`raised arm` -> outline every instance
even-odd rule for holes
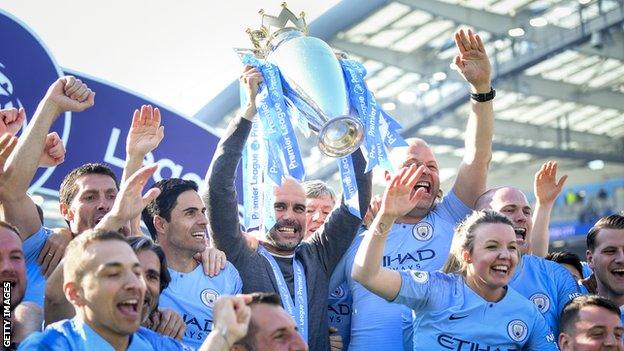
[[[550,221],[551,212],[555,202],[563,187],[567,179],[567,175],[562,176],[557,182],[557,161],[549,161],[543,165],[535,175],[534,182],[534,191],[536,199],[536,203],[533,215],[533,229],[529,245],[531,253],[536,256],[545,257],[548,253],[549,235],[548,228]]]
[[[223,250],[231,261],[236,262],[244,251],[252,250],[247,246],[246,241],[241,232],[238,216],[238,205],[235,184],[236,169],[241,158],[243,148],[251,130],[252,122],[256,112],[255,99],[259,83],[263,80],[260,72],[248,65],[240,78],[241,83],[245,86],[248,104],[244,107],[242,114],[231,121],[218,145],[207,173],[205,191],[203,198],[207,211],[210,229],[214,244],[218,249]]]
[[[149,105],[143,105],[140,110],[135,110],[133,116],[129,132],[126,141],[126,160],[123,171],[122,182],[127,179],[140,168],[143,166],[143,162],[146,155],[157,147],[164,137],[164,128],[161,124],[161,117],[160,110]],[[140,215],[130,221],[131,235],[141,235],[140,222]]]
[[[0,200],[3,205],[3,219],[18,227],[22,240],[26,239],[39,230],[41,222],[35,205],[26,193],[37,169],[42,153],[46,144],[46,137],[52,124],[60,114],[66,111],[79,112],[84,110],[93,105],[95,94],[84,84],[70,75],[59,79],[51,85],[43,99],[40,103],[30,123],[19,140],[16,148],[5,166],[5,172],[1,176],[3,185],[0,189]]]
[[[462,202],[471,208],[474,208],[476,199],[486,190],[487,174],[492,152],[493,122],[494,118],[492,101],[480,102],[470,99],[471,111],[469,115],[465,133],[465,147],[464,156],[457,175],[456,181],[453,187],[454,192]],[[463,78],[470,84],[470,92],[476,94],[484,94],[491,91],[491,68],[489,59],[480,37],[469,31],[460,30],[455,35],[455,41],[460,53],[456,58],[454,62]]]
[[[352,273],[352,277],[372,292],[387,300],[394,300],[400,291],[401,285],[401,277],[399,272],[391,269],[381,267],[381,262],[384,250],[385,241],[396,219],[407,214],[424,194],[423,187],[414,192],[414,187],[425,169],[424,165],[416,169],[416,165],[412,165],[408,168],[403,168],[399,174],[395,175],[386,189],[382,199],[381,208],[359,247],[355,257]]]

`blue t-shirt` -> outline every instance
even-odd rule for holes
[[[401,271],[401,289],[394,302],[406,305],[415,311],[414,350],[528,350],[557,350],[554,338],[544,319],[532,303],[509,287],[504,297],[499,302],[488,302],[466,285],[462,275],[437,272],[412,271]]]
[[[514,289],[523,296],[533,302],[544,317],[556,337],[558,337],[559,331],[559,317],[566,303],[575,297],[579,295],[578,286],[570,272],[557,263],[540,257],[529,255],[523,255],[515,270],[514,274],[508,285]]]
[[[32,334],[20,344],[18,350],[46,350],[63,351],[67,350],[78,351],[114,351],[114,348],[104,339],[78,317],[72,318],[54,323],[47,327],[45,331]],[[169,337],[163,336],[141,326],[135,333],[130,336],[130,340],[127,351],[160,350],[169,350],[190,351],[192,349]]]
[[[25,258],[27,282],[27,286],[24,298],[24,301],[31,301],[43,308],[44,304],[45,289],[46,279],[41,270],[41,266],[37,263],[37,259],[52,231],[47,228],[42,226],[39,230],[23,242],[23,247]]]
[[[242,292],[242,281],[237,270],[231,263],[227,262],[225,267],[216,277],[210,277],[204,274],[201,263],[190,273],[181,273],[169,268],[171,281],[166,289],[161,293],[159,306],[173,309],[182,316],[187,328],[182,341],[186,344],[198,349],[213,328],[212,309],[217,298],[222,295],[234,295]]]
[[[416,224],[394,224],[386,241],[382,263],[383,267],[396,270],[418,270],[433,271],[441,268],[447,259],[454,231],[454,227],[472,211],[452,191],[422,220]],[[346,254],[346,264],[344,275],[353,299],[353,305],[351,321],[350,351],[373,350],[411,350],[413,327],[412,311],[405,306],[390,303],[374,294],[351,278],[351,271],[360,241],[355,241]]]

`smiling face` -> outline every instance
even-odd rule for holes
[[[323,195],[316,198],[306,198],[306,222],[307,232],[305,238],[307,238],[313,234],[320,227],[324,224],[327,217],[331,212],[334,206],[335,202],[330,195]]]
[[[290,178],[283,179],[282,186],[274,188],[274,196],[275,200],[274,204],[276,223],[266,236],[266,241],[270,248],[277,253],[288,254],[292,253],[303,239],[306,228],[306,202],[305,193],[301,185],[296,181]]]
[[[171,211],[169,221],[161,217],[163,234],[158,236],[163,247],[174,248],[179,252],[186,252],[189,258],[199,252],[203,252],[206,248],[207,226],[206,210],[198,194],[195,190],[188,190],[183,192],[177,197],[175,206]]]
[[[128,244],[120,240],[108,240],[104,241],[96,241],[87,245],[83,254],[84,274],[79,282],[65,281],[65,292],[83,320],[100,335],[109,341],[125,337],[135,332],[139,327],[141,321],[143,304],[146,287],[140,264],[137,257]]]
[[[25,260],[21,240],[17,233],[8,228],[0,226],[0,281],[5,282],[10,282],[11,288],[11,298],[10,303],[12,310],[22,301],[25,291],[27,282],[25,270]]]
[[[532,219],[532,210],[525,195],[520,190],[509,187],[504,187],[495,190],[491,196],[489,203],[486,203],[484,208],[491,209],[500,213],[509,219],[513,224],[516,235],[516,239],[520,249],[523,254],[527,253],[533,224]]]
[[[597,233],[595,241],[595,247],[593,251],[587,251],[587,256],[588,262],[593,271],[596,276],[599,294],[609,298],[620,304],[624,301],[624,229],[615,229],[603,228]]]
[[[146,290],[142,312],[141,323],[145,323],[151,313],[158,308],[160,292],[160,273],[161,267],[159,259],[155,252],[151,250],[142,250],[136,253],[136,254],[141,266],[143,273],[143,277],[146,283]]]
[[[419,188],[423,187],[426,191],[422,198],[417,203],[412,210],[408,213],[407,217],[423,218],[429,212],[434,205],[440,189],[440,184],[438,163],[431,149],[424,141],[417,139],[408,139],[409,147],[396,148],[392,153],[392,158],[398,160],[402,163],[395,162],[395,168],[398,173],[403,168],[410,167],[413,163],[417,166],[424,165],[427,167],[416,185],[414,191]]]
[[[508,283],[512,276],[519,259],[515,232],[512,227],[507,224],[499,223],[483,223],[474,229],[474,242],[472,252],[465,250],[463,252],[463,260],[468,263],[468,268],[466,274],[466,282],[473,290],[483,297],[493,295],[495,300],[503,296],[505,292],[504,288]]]
[[[562,351],[585,351],[620,350],[624,349],[622,338],[624,331],[619,316],[605,308],[593,305],[588,305],[581,308],[578,312],[578,319],[575,323],[573,328],[574,332],[573,335],[562,333],[559,338],[559,346]]]
[[[307,345],[298,332],[293,319],[281,306],[270,305],[261,303],[251,305],[251,321],[257,329],[253,341],[256,350],[277,351],[285,351],[308,350]]]
[[[94,228],[97,223],[109,212],[113,204],[118,191],[114,179],[107,175],[94,173],[83,175],[76,179],[77,192],[69,205],[60,203],[60,211],[64,218],[69,222],[71,231],[76,234],[82,233],[85,230]]]

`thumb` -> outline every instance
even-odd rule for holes
[[[145,207],[149,203],[158,197],[159,193],[160,195],[161,190],[157,188],[152,188],[144,195],[142,200],[143,202],[143,206]]]

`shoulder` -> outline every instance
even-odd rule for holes
[[[53,324],[44,331],[31,334],[30,336],[20,343],[19,350],[66,350],[70,349],[70,336],[67,332],[66,326],[56,325]]]
[[[145,340],[152,346],[154,350],[191,350],[193,349],[172,338],[167,336],[164,336],[144,327],[140,327],[134,335],[137,336]]]
[[[24,251],[26,252],[30,250],[34,250],[41,249],[43,245],[52,232],[52,230],[46,227],[41,226],[37,232],[27,238],[23,243]]]

